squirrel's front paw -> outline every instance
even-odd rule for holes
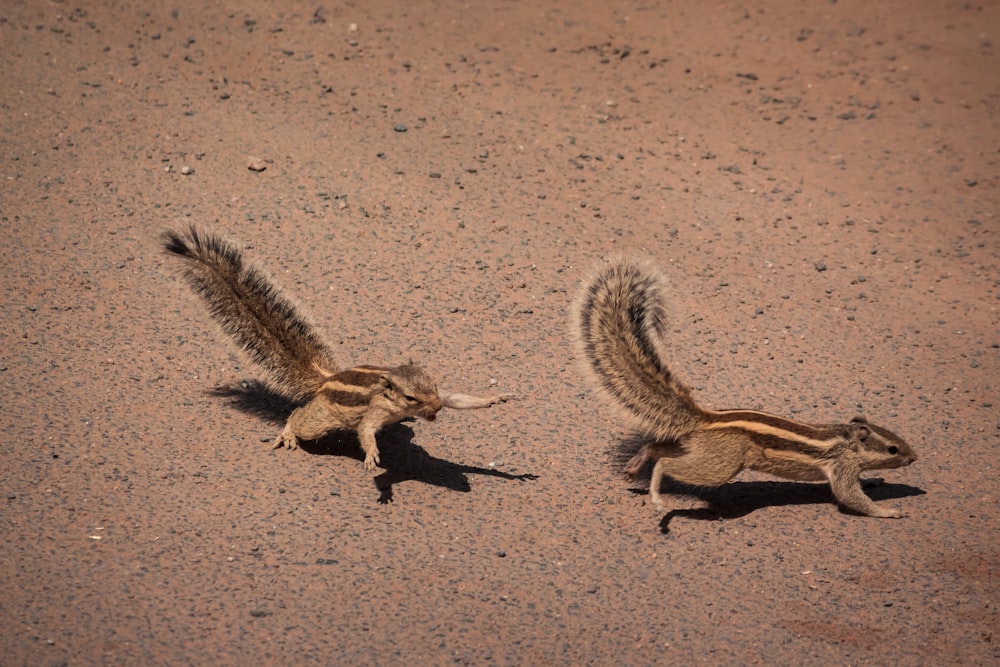
[[[274,441],[272,449],[285,448],[289,450],[295,450],[298,446],[298,441],[296,436],[286,427],[277,437]]]
[[[364,463],[364,469],[369,472],[374,470],[380,462],[380,458],[379,454],[376,449],[376,451],[367,453]]]

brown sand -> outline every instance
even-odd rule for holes
[[[0,133],[3,288],[0,372],[3,510],[0,555],[0,664],[11,665],[577,664],[995,664],[1000,655],[998,492],[1000,340],[1000,4],[952,1],[570,2],[108,2],[0,1]],[[567,315],[579,278],[599,257],[624,252],[649,256],[667,271],[674,287],[675,367],[707,406],[758,408],[816,422],[848,420],[859,412],[907,437],[922,457],[913,467],[887,472],[872,497],[910,513],[906,520],[876,520],[838,512],[827,487],[747,475],[716,491],[672,495],[666,517],[648,507],[643,483],[622,477],[630,434],[584,386],[567,342]],[[384,470],[372,479],[350,439],[289,453],[269,448],[288,407],[255,400],[255,371],[227,345],[159,249],[159,232],[191,221],[213,226],[242,243],[312,313],[346,363],[420,361],[447,390],[516,392],[516,403],[391,428],[381,436]]]

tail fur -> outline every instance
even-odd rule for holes
[[[658,440],[675,439],[695,429],[704,418],[704,413],[691,397],[688,389],[674,377],[665,360],[666,340],[666,315],[661,293],[665,290],[665,281],[653,266],[635,260],[616,260],[604,264],[583,286],[576,301],[572,322],[579,356],[583,361],[586,374],[595,388],[621,410],[646,434]]]
[[[333,354],[313,326],[263,271],[245,262],[239,249],[222,237],[193,225],[185,231],[168,230],[163,236],[166,251],[183,259],[187,265],[183,275],[208,307],[212,316],[230,338],[236,343],[263,369],[267,383],[271,388],[294,401],[303,401],[314,395],[329,376],[337,371]]]

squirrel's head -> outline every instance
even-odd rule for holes
[[[851,448],[861,456],[863,464],[863,469],[883,469],[903,467],[916,461],[918,457],[911,447],[901,438],[887,429],[871,424],[862,416],[857,416],[848,424],[850,444]]]
[[[419,366],[410,363],[387,370],[381,377],[384,385],[383,397],[392,404],[395,410],[410,417],[421,417],[432,422],[436,417],[437,413],[443,406],[434,380]]]

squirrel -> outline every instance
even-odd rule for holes
[[[218,235],[192,225],[185,232],[169,230],[162,235],[166,252],[181,258],[186,264],[183,274],[221,328],[264,372],[266,386],[297,404],[272,447],[295,449],[301,440],[311,441],[337,430],[355,431],[365,455],[364,469],[371,472],[381,462],[375,435],[381,428],[416,416],[432,422],[443,407],[458,409],[485,408],[513,397],[507,393],[484,398],[458,393],[440,396],[434,380],[426,371],[412,362],[394,367],[363,365],[340,371],[331,350],[311,322],[261,269],[245,261],[238,247]]]
[[[605,263],[582,287],[574,305],[572,329],[586,375],[598,393],[620,410],[650,441],[626,464],[625,472],[635,478],[647,460],[654,460],[649,493],[653,506],[662,511],[661,481],[664,475],[693,486],[712,487],[723,485],[745,468],[799,481],[828,481],[835,497],[842,507],[862,515],[894,519],[905,515],[898,509],[877,506],[862,490],[861,471],[898,468],[913,463],[918,458],[912,448],[893,432],[857,417],[847,424],[811,425],[752,410],[709,410],[698,405],[667,365],[667,319],[663,296],[666,290],[665,280],[654,266],[641,260],[621,259]]]

